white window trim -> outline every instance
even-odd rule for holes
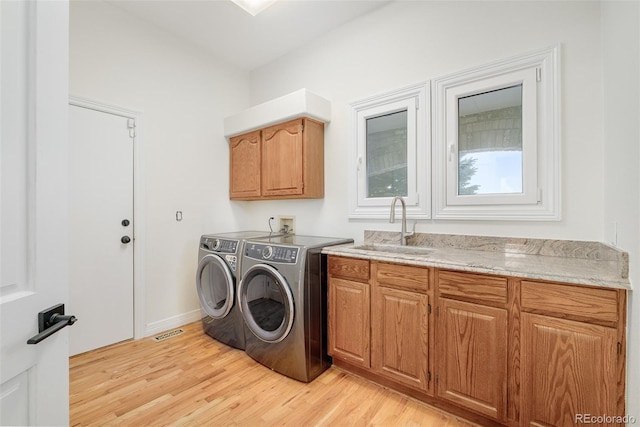
[[[527,54],[444,76],[433,80],[434,102],[433,159],[434,165],[434,219],[517,220],[561,220],[561,206],[560,97],[559,45]],[[523,193],[521,197],[510,195],[489,195],[457,196],[457,161],[449,162],[450,152],[457,160],[457,107],[451,104],[452,95],[462,93],[461,87],[490,88],[499,81],[502,87],[504,82],[522,73],[541,77],[542,81],[536,85],[537,108],[535,114],[536,147],[524,147],[530,149],[522,156],[529,156],[525,160],[524,168],[528,168],[524,174]],[[533,115],[526,117],[522,120],[531,119]],[[452,131],[456,136],[451,138]],[[534,162],[536,167],[531,171]]]
[[[366,198],[366,118],[381,114],[414,109],[416,115],[408,114],[408,145],[407,149],[408,189],[408,196],[403,198],[407,205],[407,217],[413,219],[429,219],[431,215],[431,198],[428,192],[431,186],[430,131],[429,127],[430,109],[430,86],[427,81],[417,84],[350,103],[351,113],[350,158],[349,179],[350,219],[388,219],[392,197]]]

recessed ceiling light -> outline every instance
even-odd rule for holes
[[[232,1],[251,15],[255,16],[273,4],[276,0],[230,0]]]

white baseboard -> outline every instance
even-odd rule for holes
[[[201,310],[198,309],[193,311],[170,317],[162,320],[149,323],[145,327],[144,337],[148,337],[172,329],[200,320],[202,317]]]

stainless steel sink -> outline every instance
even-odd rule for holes
[[[432,248],[426,247],[412,246],[408,246],[385,244],[364,244],[360,245],[357,245],[353,247],[354,250],[358,250],[380,252],[401,254],[420,255],[425,255],[429,254],[435,250]]]

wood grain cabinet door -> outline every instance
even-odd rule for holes
[[[373,289],[372,333],[372,364],[374,371],[395,381],[426,392],[428,385],[427,373],[428,355],[428,295],[379,286]]]
[[[328,324],[328,336],[329,354],[335,358],[366,368],[370,368],[370,288],[369,284],[335,278],[331,277],[329,281]]]
[[[617,416],[616,404],[617,383],[616,378],[617,337],[615,329],[602,326],[533,314],[522,313],[522,426],[570,426],[584,424],[584,417]],[[617,425],[598,423],[598,425]]]
[[[269,127],[262,130],[262,184],[264,196],[275,196],[298,195],[303,194],[303,119],[298,119]]]
[[[230,147],[230,199],[252,199],[260,197],[261,193],[261,160],[260,137],[260,131],[255,131],[250,133],[230,138],[229,149]]]
[[[438,308],[436,346],[437,357],[436,366],[436,382],[437,396],[500,421],[506,418],[507,338],[507,310],[448,299],[440,298]]]

